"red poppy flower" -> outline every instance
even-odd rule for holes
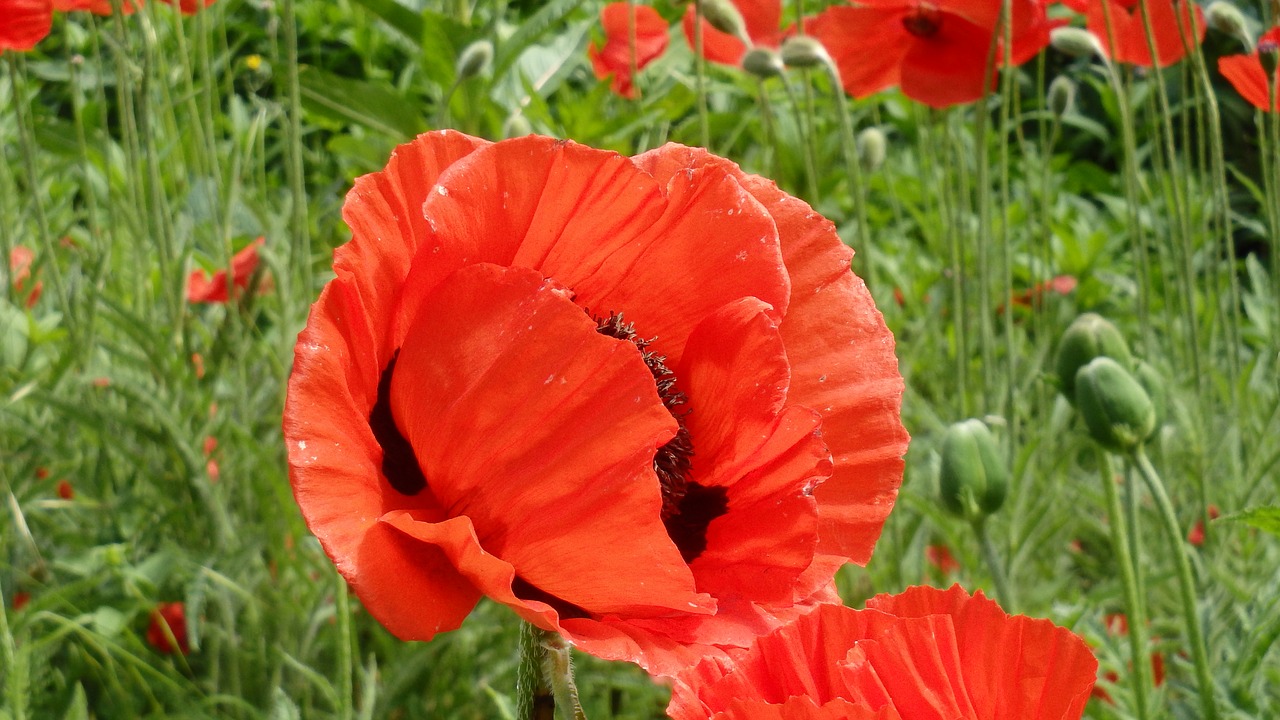
[[[69,481],[65,479],[61,479],[56,486],[56,493],[58,497],[64,500],[69,500],[73,499],[75,495],[73,487]]]
[[[173,654],[175,650],[174,642],[176,642],[176,650],[185,655],[190,653],[184,604],[180,601],[170,603],[161,603],[152,611],[146,637],[147,642],[158,651],[164,654]]]
[[[283,420],[294,493],[312,530],[370,612],[402,639],[426,639],[459,625],[482,594],[505,604],[538,627],[561,632],[586,651],[669,674],[718,645],[740,647],[813,601],[835,599],[829,580],[840,563],[867,560],[899,486],[907,437],[898,417],[902,388],[890,335],[832,226],[807,205],[706,151],[670,145],[632,159],[537,135],[490,143],[446,130],[398,147],[386,169],[357,180],[343,211],[354,238],[335,252],[335,272],[299,337]]]
[[[1098,38],[1105,53],[1114,61],[1144,67],[1153,67],[1152,56],[1139,0],[1062,0],[1070,9],[1085,15],[1087,30]],[[1188,51],[1186,43],[1193,42],[1198,45],[1204,38],[1206,27],[1200,6],[1185,0],[1146,0],[1160,68],[1166,67],[1180,61]],[[1194,23],[1188,15],[1189,11],[1193,13]],[[1108,30],[1108,13],[1110,17],[1110,34]]]
[[[1204,524],[1203,520],[1198,520],[1188,533],[1187,538],[1188,542],[1194,546],[1199,547],[1203,546],[1206,537]],[[1210,505],[1207,510],[1208,517],[1212,520],[1217,519],[1220,515],[1220,509],[1215,505]]]
[[[925,558],[928,563],[934,567],[944,576],[948,575],[959,570],[961,566],[947,546],[942,544],[933,544],[925,547]]]
[[[928,718],[951,720],[1063,720],[1082,716],[1098,665],[1082,639],[1046,620],[1008,615],[980,592],[972,597],[957,585],[946,591],[920,586],[895,596],[882,595],[868,601],[866,611],[829,604],[758,640],[746,651],[727,661],[710,658],[676,679],[668,715],[675,720],[758,720],[765,717],[783,720],[917,720]]]
[[[1219,71],[1246,100],[1259,109],[1270,112],[1277,112],[1276,104],[1271,100],[1271,93],[1266,72],[1262,64],[1260,53],[1268,53],[1274,56],[1280,49],[1280,26],[1270,29],[1259,38],[1255,51],[1249,55],[1234,55],[1221,57],[1218,62]],[[1280,87],[1280,67],[1278,67],[1271,81]]]
[[[19,297],[27,308],[33,307],[43,292],[43,281],[36,280],[28,289],[27,281],[31,279],[31,269],[34,259],[34,252],[26,246],[18,245],[11,249],[9,258],[10,274],[10,280],[14,291]],[[21,297],[25,294],[25,298]]]
[[[995,87],[997,73],[991,73],[991,87],[983,88],[994,29],[1000,14],[1001,0],[866,0],[855,7],[829,7],[810,22],[809,31],[822,42],[839,68],[844,89],[853,97],[863,97],[897,85],[906,96],[935,108],[976,101]],[[1021,65],[1049,44],[1049,31],[1062,22],[1048,20],[1041,0],[1013,0],[1011,63]],[[998,50],[998,58],[1004,58],[1004,50]]]
[[[214,0],[160,0],[166,4],[178,7],[181,14],[186,15],[193,15],[201,10],[213,4]]]
[[[228,303],[227,273],[225,269],[220,269],[211,276],[205,270],[193,270],[189,277],[187,296],[190,303]],[[264,243],[264,237],[259,237],[234,255],[231,260],[234,287],[241,291],[247,288],[250,280],[260,261],[258,250]]]
[[[86,11],[96,15],[109,16],[114,12],[111,0],[53,0],[53,5],[55,9],[61,12]],[[125,15],[132,15],[141,5],[143,0],[121,0],[121,12]]]
[[[748,35],[754,45],[778,49],[783,39],[783,33],[780,29],[782,6],[780,0],[731,0],[733,4],[742,15]],[[717,63],[736,66],[740,64],[748,49],[741,39],[714,28],[703,19],[702,26],[703,54],[707,60]],[[683,31],[690,47],[696,51],[694,30],[696,17],[696,10],[691,2],[682,20]]]
[[[6,50],[29,51],[41,40],[49,34],[52,24],[53,5],[51,0],[0,0],[0,52]]]
[[[594,41],[589,45],[588,52],[596,77],[601,80],[611,78],[611,87],[614,92],[626,98],[634,98],[636,93],[631,74],[633,65],[637,72],[662,55],[669,43],[668,28],[665,20],[650,6],[635,5],[633,22],[627,12],[629,5],[623,1],[607,4],[600,15],[605,33],[605,44],[599,47]],[[635,44],[632,48],[632,28],[633,24]]]
[[[1010,299],[1010,304],[1016,308],[1029,308],[1043,304],[1043,298],[1051,293],[1066,295],[1073,291],[1078,285],[1077,279],[1070,275],[1058,275],[1047,281],[1037,283],[1031,288],[1013,294]],[[1002,314],[1005,310],[1005,306],[1001,305],[996,311]]]
[[[29,604],[31,597],[30,593],[23,591],[14,592],[12,599],[12,609],[15,611],[20,611],[26,607]]]

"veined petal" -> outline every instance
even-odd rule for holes
[[[1274,111],[1265,71],[1256,55],[1236,55],[1221,57],[1218,62],[1218,70],[1246,100],[1257,108],[1265,110],[1269,108]],[[1280,72],[1276,77],[1280,81]]]
[[[839,69],[842,84],[848,94],[856,98],[865,97],[901,83],[902,62],[917,40],[904,29],[903,21],[911,8],[897,1],[873,6],[849,7],[829,7],[805,26],[826,48]],[[875,52],[868,52],[866,41],[873,38],[876,46]]]

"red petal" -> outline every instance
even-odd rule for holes
[[[1219,71],[1244,98],[1255,107],[1265,110],[1272,105],[1266,74],[1256,53],[1252,55],[1233,55],[1220,58],[1218,62]],[[1280,72],[1277,72],[1276,82],[1280,83]]]
[[[675,434],[676,424],[659,399],[651,375],[633,344],[598,334],[595,322],[565,296],[565,291],[537,271],[483,264],[462,268],[438,285],[422,306],[406,337],[392,379],[391,404],[398,426],[413,446],[430,491],[450,518],[469,518],[483,550],[510,564],[520,578],[544,592],[595,614],[620,613],[642,616],[670,610],[687,612],[702,602],[694,593],[692,577],[660,521],[661,496],[652,464],[655,451]]]
[[[936,34],[913,44],[903,60],[901,85],[903,94],[937,109],[978,100],[996,86],[996,72],[990,72],[990,83],[985,90],[982,82],[988,73],[987,62],[992,39],[991,30],[984,28],[957,15],[943,14]]]
[[[782,15],[782,6],[778,0],[733,0],[733,4],[743,17],[748,36],[755,45],[776,48],[781,44],[780,24]],[[717,30],[704,20],[702,26],[704,54],[709,61],[729,65],[739,65],[747,48],[740,39]],[[691,5],[682,19],[683,31],[690,47],[695,49],[694,24],[696,13]]]
[[[899,2],[886,7],[833,7],[824,11],[811,21],[806,28],[824,45],[839,69],[842,85],[851,96],[860,98],[900,84],[902,63],[916,39],[907,32],[902,22],[909,9]],[[874,43],[875,52],[867,52],[868,43]]]
[[[53,6],[51,0],[6,0],[0,11],[0,51],[7,50],[27,51],[32,49],[38,42],[48,35],[51,29]]]
[[[638,71],[660,56],[665,50],[669,42],[668,29],[665,21],[652,7],[631,5],[634,9],[634,26],[635,48],[632,48],[632,25],[627,12],[629,4],[624,2],[615,2],[608,5],[602,10],[601,17],[607,39],[602,47],[592,42],[587,51],[597,78],[604,79],[612,76],[612,88],[616,93],[629,98],[634,97],[632,70],[634,53],[634,66]]]

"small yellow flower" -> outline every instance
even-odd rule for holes
[[[253,54],[245,57],[245,65],[252,71],[258,71],[261,67],[263,63],[263,60],[261,56],[257,54]]]

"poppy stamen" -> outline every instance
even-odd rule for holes
[[[922,4],[917,6],[913,12],[902,19],[902,23],[907,32],[914,36],[922,38],[928,38],[936,35],[940,28],[942,19],[941,14],[936,7],[926,4]]]

